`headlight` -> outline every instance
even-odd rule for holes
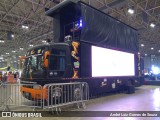
[[[52,76],[53,76],[53,72],[50,72],[49,75]]]

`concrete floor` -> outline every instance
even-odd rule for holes
[[[147,85],[149,86],[142,86],[136,89],[135,93],[133,94],[123,94],[125,93],[111,95],[104,97],[93,99],[89,100],[86,104],[87,105],[86,109],[79,109],[79,111],[160,111],[160,86],[151,86]],[[158,117],[53,117],[35,118],[0,118],[0,120],[14,120],[12,119],[19,120],[28,120],[26,119],[35,120],[76,120],[160,120],[160,116]],[[20,111],[23,108],[19,108]],[[29,109],[31,110],[33,109],[27,108],[29,111]],[[95,114],[95,113],[96,112],[92,113]]]

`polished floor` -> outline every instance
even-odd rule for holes
[[[146,86],[142,86],[136,89],[136,90],[134,94],[127,94],[123,93],[110,95],[105,97],[98,98],[89,100],[86,104],[87,105],[86,109],[79,109],[79,111],[159,111],[160,113],[160,86],[152,86],[148,85]],[[29,119],[32,120],[160,120],[160,116],[158,117],[102,117],[98,116],[100,117],[53,117],[35,118],[0,118],[0,119],[5,120],[14,120],[12,119],[19,120]],[[93,112],[93,114],[96,114],[96,112]]]

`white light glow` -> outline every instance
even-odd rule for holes
[[[24,29],[28,29],[29,27],[26,25],[22,25],[23,30]]]
[[[152,51],[154,48],[151,48]]]
[[[33,45],[31,44],[28,46],[33,47]]]
[[[128,13],[133,14],[134,12],[134,10],[130,8],[128,9]]]
[[[151,22],[150,27],[154,28],[156,26],[154,25],[156,24],[152,23]]]
[[[21,50],[23,50],[22,46],[20,49]]]
[[[14,35],[12,33],[11,37],[14,38]]]
[[[92,46],[92,77],[112,76],[134,76],[135,74],[134,56],[134,54],[130,53],[128,53],[120,51],[108,49],[94,46]]]
[[[46,41],[44,40],[41,41],[44,43],[46,43]]]
[[[0,40],[0,43],[4,43],[4,41],[2,40]]]
[[[147,54],[144,55],[147,56]]]
[[[27,26],[24,28],[28,29],[30,27]]]
[[[144,44],[141,44],[141,47],[144,47]]]
[[[159,74],[159,68],[153,65],[152,66],[152,70],[154,74]]]

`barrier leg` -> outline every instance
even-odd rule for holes
[[[61,115],[61,108],[59,108],[59,111]]]
[[[58,107],[56,107],[56,111],[57,115],[59,114],[58,111]]]
[[[79,105],[79,101],[77,104],[78,110],[80,108]]]
[[[56,108],[52,107],[54,108],[50,108],[51,114],[54,115],[56,110],[53,110]]]
[[[34,106],[32,110],[33,112],[37,110],[36,109]]]
[[[56,114],[54,113],[58,114],[56,115],[61,114],[61,108],[59,107],[55,107],[57,108],[51,108],[51,114]]]
[[[82,108],[85,109],[86,107],[85,103],[83,101],[82,103]]]
[[[9,106],[8,105],[4,105],[4,109],[1,111],[10,111]],[[2,106],[2,108],[3,108],[3,107]]]

